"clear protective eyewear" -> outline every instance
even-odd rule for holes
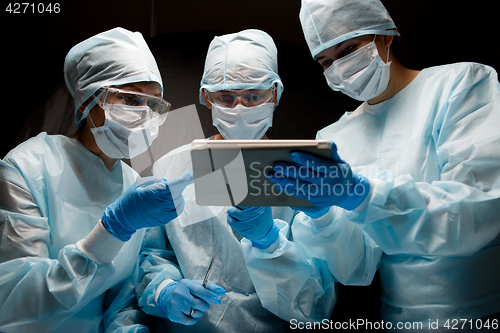
[[[239,100],[241,100],[241,102],[244,106],[249,107],[257,106],[266,103],[271,102],[275,95],[275,87],[268,89],[261,89],[239,90],[224,90],[213,92],[208,92],[208,98],[210,103],[219,105],[220,106],[228,108],[233,108],[237,105]]]
[[[155,96],[132,91],[109,87],[101,89],[102,98],[96,98],[98,104],[102,107],[104,104],[113,105],[119,104],[133,107],[148,106],[155,114],[164,115],[171,109],[171,104],[160,97]]]

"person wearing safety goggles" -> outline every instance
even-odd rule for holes
[[[194,186],[190,184],[184,192],[185,206],[183,214],[162,228],[151,229],[146,238],[144,249],[144,260],[141,266],[142,279],[137,289],[138,303],[146,313],[161,317],[156,319],[156,329],[189,332],[238,332],[278,332],[286,330],[289,325],[262,307],[253,282],[248,274],[241,243],[242,236],[252,240],[257,247],[264,249],[271,247],[280,229],[288,229],[295,213],[290,207],[252,207],[251,211],[269,217],[268,223],[248,234],[238,227],[235,232],[227,223],[227,207],[198,206],[196,202]],[[211,109],[213,122],[219,133],[210,138],[214,140],[235,139],[267,139],[266,132],[272,123],[272,115],[281,98],[283,87],[277,68],[277,49],[271,37],[263,31],[251,29],[236,33],[215,37],[209,45],[199,95],[201,103]],[[171,152],[156,162],[153,168],[153,174],[160,175],[168,174],[174,170],[178,172],[191,168],[189,146],[184,147],[189,154],[181,155],[182,149]],[[202,294],[202,283],[213,254],[216,258],[211,268],[207,288],[225,295],[219,299],[210,298]],[[325,292],[325,298],[329,301],[334,293],[334,282]],[[265,267],[262,274],[273,279]],[[324,305],[331,310],[331,303]]]
[[[91,98],[91,103],[99,106],[95,112],[90,111],[88,118],[91,123],[86,123],[82,130],[77,134],[77,138],[85,137],[85,133],[89,136],[90,142],[95,141],[94,152],[112,164],[118,159],[124,158],[129,159],[137,156],[144,152],[158,136],[159,128],[163,123],[171,106],[168,102],[161,98],[161,92],[156,82],[137,82],[131,84],[121,85],[119,89],[115,87],[107,87],[99,89]],[[83,114],[88,103],[84,103],[80,108]]]
[[[272,125],[272,118],[274,110],[277,104],[277,98],[276,87],[274,86],[267,89],[258,89],[220,90],[212,92],[203,87],[201,93],[206,106],[212,110],[213,125],[218,129],[219,133],[212,138],[216,140],[229,139],[233,140],[242,139],[267,139],[266,132]]]
[[[282,190],[305,199],[315,206],[294,220],[293,231],[295,241],[307,246],[317,259],[327,261],[334,277],[342,282],[339,266],[344,263],[357,275],[366,275],[370,260],[378,266],[382,288],[382,319],[394,329],[421,331],[454,328],[458,322],[464,331],[488,330],[498,328],[500,317],[500,167],[500,85],[496,71],[491,67],[475,63],[460,63],[428,68],[416,71],[403,67],[390,48],[398,33],[391,17],[379,0],[303,0],[299,18],[312,56],[323,67],[326,80],[330,87],[362,102],[355,111],[346,113],[335,123],[319,131],[316,138],[332,140],[333,146],[331,160],[303,153],[292,153],[291,158],[296,164],[278,163],[271,178]],[[282,317],[293,316],[295,304],[305,302],[304,298],[297,299],[286,288],[277,283],[257,291],[267,293],[274,288],[277,292],[269,297],[288,299],[281,308],[273,306],[272,311]],[[343,244],[339,232],[343,224],[358,224],[367,235],[365,242]],[[360,256],[365,250],[366,244],[374,240],[384,252],[382,256]],[[298,167],[305,167],[316,172],[295,172]],[[311,190],[302,194],[297,191],[297,185]],[[305,274],[290,272],[296,280]],[[413,323],[411,329],[397,323]]]
[[[120,327],[122,332],[138,330],[144,313],[129,306],[130,300],[117,297],[139,259],[139,254],[146,228],[166,224],[182,212],[183,202],[182,191],[192,180],[192,175],[187,174],[177,179],[168,180],[153,177],[138,179],[138,174],[120,159],[134,157],[145,150],[156,137],[158,129],[171,105],[162,99],[163,89],[162,80],[154,58],[141,34],[120,28],[115,28],[92,37],[74,46],[65,57],[64,74],[67,87],[74,98],[75,114],[78,130],[75,137],[41,134],[28,140],[8,153],[0,163],[0,224],[2,231],[0,242],[0,297],[1,301],[0,332],[96,332]]]

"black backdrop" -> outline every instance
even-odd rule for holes
[[[261,0],[243,1],[221,0],[208,1],[130,0],[60,0],[60,13],[43,13],[31,12],[31,7],[23,14],[7,13],[7,1],[2,1],[1,15],[2,63],[2,123],[6,125],[0,135],[0,158],[25,138],[36,135],[41,121],[34,121],[38,127],[23,127],[29,116],[44,99],[63,82],[63,61],[68,50],[77,43],[97,33],[119,26],[142,33],[150,42],[162,44],[160,53],[168,53],[171,57],[167,64],[181,64],[189,77],[187,81],[182,72],[162,73],[165,86],[165,97],[176,109],[197,102],[197,85],[200,78],[206,49],[214,34],[230,33],[250,28],[263,29],[275,39],[279,52],[279,72],[285,87],[282,102],[276,113],[270,136],[276,138],[312,138],[317,130],[336,120],[345,111],[354,108],[358,103],[328,90],[319,66],[309,56],[298,18],[300,0]],[[499,70],[500,65],[499,48],[497,44],[496,1],[469,2],[452,0],[383,0],[404,38],[406,47],[404,61],[407,66],[415,69],[461,61],[473,61],[487,64]],[[208,135],[214,132],[204,113],[201,120]],[[46,120],[44,126],[50,126],[51,120]],[[198,107],[198,112],[207,111],[202,107]],[[44,1],[45,8],[50,2]]]
[[[241,1],[219,0],[208,1],[136,0],[60,0],[60,13],[42,13],[31,13],[31,7],[24,13],[17,14],[6,12],[8,1],[3,1],[0,35],[2,39],[2,123],[4,128],[0,135],[0,157],[24,140],[43,131],[68,134],[74,129],[72,113],[64,112],[73,105],[63,84],[63,61],[68,50],[77,43],[97,33],[119,26],[142,33],[151,47],[161,70],[165,88],[165,99],[172,103],[174,109],[196,103],[206,136],[215,133],[208,110],[198,103],[198,91],[206,50],[213,36],[253,28],[262,29],[274,37],[279,53],[279,70],[285,89],[280,105],[274,115],[274,124],[269,133],[270,138],[314,138],[316,131],[333,122],[346,110],[353,110],[359,103],[330,90],[326,84],[319,65],[312,60],[303,37],[298,16],[300,0],[263,0]],[[500,66],[497,41],[496,1],[416,0],[383,0],[402,34],[404,45],[403,64],[414,69],[461,61],[472,61],[487,64],[498,70]],[[370,287],[339,287],[339,300],[333,315],[333,320],[361,319],[378,320],[380,307],[378,277]]]

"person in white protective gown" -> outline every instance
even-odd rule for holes
[[[289,324],[263,308],[247,270],[240,240],[244,237],[250,238],[255,246],[264,249],[272,247],[281,229],[282,245],[278,251],[290,253],[289,259],[300,263],[305,278],[300,281],[291,280],[287,277],[279,283],[288,285],[291,293],[302,293],[314,299],[314,303],[300,304],[304,312],[318,317],[329,316],[336,301],[334,278],[319,282],[328,271],[327,263],[306,258],[287,240],[289,227],[296,213],[288,207],[258,207],[258,214],[269,214],[271,223],[265,225],[252,235],[235,231],[227,224],[227,207],[198,206],[196,202],[194,186],[190,184],[183,194],[185,201],[184,213],[165,227],[150,229],[146,238],[141,266],[142,281],[137,288],[138,303],[145,312],[162,318],[156,320],[156,329],[171,330],[178,332],[281,332],[287,330]],[[235,139],[267,139],[266,132],[272,123],[272,115],[281,97],[283,86],[278,74],[277,61],[277,50],[271,37],[263,31],[251,29],[214,38],[209,47],[200,89],[200,102],[212,110],[213,122],[219,133],[208,140]],[[191,169],[190,144],[166,155],[155,163],[153,173],[158,176],[177,175]],[[214,252],[215,260],[208,279],[223,288],[227,293],[221,297],[221,303],[196,307],[191,298],[191,286],[199,285],[204,278]],[[276,277],[263,270],[263,281],[258,283],[274,285]],[[187,291],[182,298],[175,296],[175,289],[183,287]]]
[[[0,163],[0,273],[0,332],[102,332],[122,328],[121,332],[147,330],[145,326],[138,325],[147,317],[130,300],[118,297],[118,293],[138,262],[145,227],[164,224],[176,217],[182,206],[182,190],[190,181],[189,175],[174,181],[152,178],[136,180],[138,174],[120,159],[130,158],[144,151],[155,137],[158,127],[170,106],[162,97],[162,80],[154,58],[141,34],[120,28],[115,28],[87,39],[71,49],[65,59],[64,74],[67,86],[74,98],[75,118],[79,129],[75,137],[41,134],[26,141],[8,153]]]
[[[330,160],[299,153],[291,153],[296,168],[321,171],[306,173],[304,177],[292,175],[289,163],[276,163],[272,177],[282,190],[306,199],[316,207],[294,221],[293,230],[295,240],[310,248],[317,258],[334,261],[330,264],[332,275],[337,276],[332,249],[337,246],[335,230],[341,222],[347,220],[358,224],[383,250],[379,269],[383,303],[381,314],[387,328],[420,331],[434,331],[453,327],[471,331],[482,327],[486,332],[497,328],[500,311],[500,141],[500,87],[496,71],[488,66],[475,63],[459,63],[413,71],[402,66],[391,50],[391,44],[397,33],[395,24],[379,0],[303,0],[299,17],[313,58],[322,65],[327,82],[331,88],[362,102],[356,110],[346,113],[335,123],[319,131],[316,138],[332,140],[335,148]],[[273,297],[287,298],[290,303],[295,301],[281,285],[256,290],[265,294],[275,290]],[[359,249],[345,248],[345,260],[357,263]],[[311,192],[304,194],[297,192],[298,185],[311,185]],[[271,311],[278,314],[287,312],[285,304]]]

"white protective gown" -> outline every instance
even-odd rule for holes
[[[98,223],[105,208],[126,191],[136,180],[136,173],[120,160],[111,172],[107,170],[102,161],[86,149],[77,141],[64,136],[48,136],[45,132],[13,149],[0,163],[0,228],[2,232],[0,242],[0,332],[100,332],[104,330],[103,318],[106,308],[112,312],[106,313],[110,321],[131,301],[127,298],[123,304],[116,304],[122,300],[111,293],[107,297],[105,292],[118,285],[128,277],[136,264],[144,234],[144,230],[139,230],[123,246],[110,265],[100,265],[88,258],[78,250],[75,243],[88,235]],[[122,312],[120,322],[114,322],[116,327],[123,326],[122,318],[134,319],[137,314],[126,314]]]
[[[198,206],[195,201],[194,184],[190,184],[183,193],[185,204],[184,213],[164,227],[148,229],[144,246],[139,277],[141,281],[137,289],[139,305],[147,313],[166,318],[158,309],[155,300],[155,295],[158,287],[163,280],[170,279],[178,281],[183,278],[195,280],[203,280],[208,268],[213,252],[215,252],[215,261],[208,279],[226,290],[226,295],[221,296],[222,304],[212,306],[195,325],[189,326],[173,323],[167,319],[156,319],[156,331],[195,332],[278,332],[286,330],[290,325],[263,308],[247,270],[241,244],[241,235],[232,229],[227,222],[227,207],[218,207]],[[263,275],[260,283],[274,285],[279,277],[281,284],[290,286],[291,292],[301,292],[315,301],[302,305],[313,311],[317,311],[329,316],[336,301],[334,280],[321,281],[321,275],[329,272],[326,263],[317,268],[315,262],[306,262],[293,247],[293,242],[288,242],[283,234],[288,236],[289,225],[293,220],[295,212],[288,207],[273,207],[273,215],[281,225],[283,242],[287,242],[286,251],[293,253],[292,260],[302,262],[303,271],[301,280],[294,280],[288,271],[280,277],[271,271],[257,269]],[[190,144],[170,153],[155,163],[153,171],[155,176],[174,177],[192,169],[189,151]],[[303,291],[304,286],[314,286],[313,289]],[[318,310],[313,308],[318,303]]]
[[[332,140],[338,147],[338,153],[354,170],[372,179],[376,183],[366,210],[362,212],[348,212],[336,207],[332,208],[333,220],[330,229],[338,220],[346,218],[359,224],[363,229],[384,251],[379,271],[382,288],[382,319],[395,323],[421,321],[426,328],[430,320],[443,326],[448,319],[455,318],[468,320],[500,313],[500,86],[495,70],[487,66],[470,63],[461,63],[425,69],[405,88],[389,100],[371,107],[364,103],[353,113],[347,113],[337,122],[319,131],[316,138]],[[320,256],[327,255],[330,249],[316,247]],[[312,237],[305,246],[314,246]]]

